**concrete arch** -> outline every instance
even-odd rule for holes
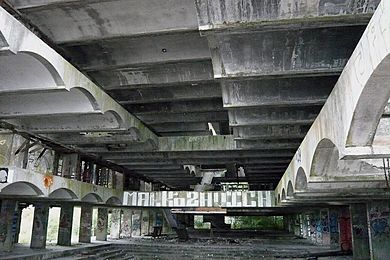
[[[390,71],[390,53],[387,53],[377,65],[372,72],[360,95],[357,103],[355,109],[351,124],[349,129],[347,141],[347,146],[366,146],[372,144],[378,124],[390,97],[390,74],[387,72]]]
[[[103,201],[103,200],[98,194],[94,193],[89,193],[85,195],[81,200],[82,202],[97,203],[102,203]]]
[[[115,196],[114,196],[110,197],[110,198],[106,200],[105,204],[110,205],[122,205],[122,204],[121,200],[117,197]]]
[[[12,183],[1,190],[1,194],[3,195],[22,196],[33,196],[33,197],[45,195],[44,194],[38,187],[31,183],[27,182],[19,181],[21,182],[16,182]]]
[[[307,179],[306,174],[302,167],[300,167],[296,175],[295,184],[295,191],[303,191],[307,189],[308,183]]]
[[[0,71],[0,92],[10,92],[38,90],[51,89],[56,89],[59,87],[64,87],[64,83],[55,68],[45,59],[40,55],[30,52],[20,52],[16,54],[4,55],[0,56],[0,67],[2,68]]]
[[[64,188],[60,188],[60,189],[55,190],[48,195],[49,198],[59,199],[70,200],[74,200],[79,199],[76,194],[72,191],[68,189]]]
[[[281,200],[282,202],[286,200],[286,192],[284,188],[282,190],[281,196]]]
[[[289,198],[293,197],[294,193],[294,190],[291,179],[288,183],[287,190],[287,198]]]
[[[310,172],[309,176],[323,176],[328,174],[326,173],[334,169],[336,165],[339,158],[339,153],[337,148],[333,142],[329,139],[325,138],[318,143],[311,161],[311,165]]]

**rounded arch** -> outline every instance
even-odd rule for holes
[[[38,187],[31,183],[25,182],[16,182],[9,185],[8,185],[1,190],[1,194],[4,195],[23,196],[41,196],[45,194]]]
[[[103,201],[103,200],[98,194],[94,193],[89,193],[85,195],[85,196],[80,200],[84,202],[95,203],[102,203]]]
[[[70,90],[71,92],[74,88],[75,89],[83,93],[85,97],[89,100],[89,102],[94,109],[95,110],[100,110],[101,108],[96,99],[91,92],[84,88],[76,86]]]
[[[311,163],[310,176],[323,176],[327,175],[329,171],[334,171],[337,165],[339,158],[339,152],[335,144],[329,139],[325,138],[320,141],[317,146]]]
[[[298,170],[295,181],[295,191],[303,191],[307,189],[308,182],[307,179],[306,174],[302,167],[301,166]]]
[[[284,201],[286,200],[286,193],[284,188],[282,189],[281,200]]]
[[[141,138],[141,132],[138,128],[134,127],[130,127],[132,128],[129,128],[129,131],[132,136],[134,136],[136,140],[140,140]]]
[[[79,199],[75,193],[69,189],[64,188],[60,188],[56,190],[55,190],[49,194],[49,198],[59,199],[68,200],[74,200]]]
[[[293,197],[294,191],[294,190],[291,180],[288,182],[287,191],[287,197]]]
[[[378,125],[390,97],[390,75],[388,72],[390,69],[390,53],[387,53],[373,70],[366,73],[371,73],[361,92],[355,108],[349,129],[346,145],[349,146],[366,146],[372,144],[376,131]],[[375,100],[375,102],[371,101]]]
[[[115,196],[113,196],[108,199],[107,200],[105,204],[110,205],[122,205],[122,204],[121,200],[117,197]]]

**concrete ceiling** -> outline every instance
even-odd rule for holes
[[[91,115],[72,115],[72,111],[62,112],[62,128],[56,124],[57,117],[47,116],[38,120],[35,116],[46,113],[37,110],[31,111],[27,120],[23,118],[25,130],[44,135],[61,143],[75,146],[88,153],[93,153],[138,173],[178,188],[186,188],[199,182],[199,178],[185,171],[182,165],[197,165],[205,168],[222,167],[229,165],[244,166],[246,173],[244,180],[254,184],[277,184],[296,150],[331,91],[379,1],[372,1],[363,9],[351,0],[303,1],[308,5],[294,6],[292,1],[275,1],[247,0],[245,5],[234,1],[176,0],[9,0],[14,9],[20,12],[22,18],[43,33],[54,47],[128,111],[139,119],[160,138],[157,151],[156,145],[129,137],[118,124],[116,132],[104,137],[80,138],[80,131],[91,131],[102,120],[110,124],[110,114],[98,118]],[[0,113],[12,123],[18,125],[19,106],[23,110],[23,94],[16,97],[1,95],[0,99],[15,99],[15,106]],[[76,107],[84,104],[74,90],[61,102],[74,102]],[[55,112],[51,104],[60,104],[54,93],[47,102],[47,110]],[[219,137],[211,137],[210,122]],[[76,116],[80,125],[71,124]],[[179,146],[183,140],[191,145]],[[194,141],[203,143],[197,148]],[[92,109],[85,106],[85,112]]]

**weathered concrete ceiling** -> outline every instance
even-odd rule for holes
[[[183,164],[224,167],[227,163],[245,167],[247,181],[258,184],[276,184],[331,91],[379,1],[375,0],[364,6],[353,0],[302,1],[298,6],[295,1],[259,0],[234,1],[182,0],[102,0],[9,0],[11,4],[33,25],[45,34],[61,53],[129,112],[137,117],[159,137],[158,141],[137,140],[126,134],[128,129],[120,125],[113,126],[109,113],[100,119],[93,115],[84,116],[82,109],[73,115],[73,110],[66,111],[53,109],[50,103],[56,104],[55,97],[47,102],[45,110],[53,114],[63,112],[61,124],[56,124],[58,117],[50,116],[39,110],[29,111],[23,115],[15,113],[23,109],[22,105],[4,109],[0,115],[9,122],[21,125],[23,130],[41,134],[81,149],[173,186],[185,188],[200,181],[183,169]],[[92,137],[80,136],[80,132],[100,132],[110,134]],[[46,88],[56,83],[47,81],[40,85],[32,84],[31,88]],[[210,122],[218,136],[211,137]],[[24,79],[33,83],[41,80],[32,77]],[[5,79],[12,74],[0,72],[0,76]],[[5,100],[11,97],[4,94],[0,98]],[[75,107],[81,104],[80,100],[75,103]]]

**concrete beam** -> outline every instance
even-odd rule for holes
[[[73,62],[79,66],[83,70],[88,72],[93,71],[131,67],[148,64],[182,62],[192,62],[210,60],[211,57],[206,38],[201,38],[198,31],[194,31],[156,35],[150,35],[137,37],[115,38],[102,41],[90,42],[82,42],[78,44],[70,45],[61,45],[69,56],[73,57]]]
[[[275,140],[277,141],[271,140],[236,140],[236,143],[237,149],[255,149],[269,150],[290,149],[294,149],[298,148],[302,140],[298,139],[292,139],[290,140]]]
[[[222,135],[220,136],[205,136],[197,137],[199,136],[187,137],[163,137],[159,138],[159,150],[162,151],[205,151],[228,150],[234,150],[235,146],[233,136],[229,135]]]
[[[265,33],[260,32],[254,33],[232,34],[217,34],[209,37],[210,44],[213,49],[212,54],[214,73],[215,78],[226,78],[254,76],[258,77],[287,75],[291,76],[302,75],[330,75],[339,74],[345,65],[351,54],[351,50],[355,47],[365,27],[343,27],[324,28],[309,30],[299,30],[277,31]],[[313,56],[313,50],[317,51]]]
[[[197,100],[179,101],[167,102],[157,102],[145,104],[128,104],[123,106],[132,113],[138,115],[160,113],[160,112],[167,113],[181,113],[198,112],[221,111],[225,111],[222,104],[222,100],[219,96],[218,98],[214,98]]]
[[[147,164],[154,165],[160,164],[185,165],[191,164],[198,165],[221,165],[231,163],[241,164],[245,165],[268,164],[275,164],[286,163],[290,162],[290,158],[289,157],[285,158],[213,158],[195,159],[191,158],[185,159],[137,159],[139,160],[131,159],[132,160],[126,159],[111,159],[110,161],[114,162],[121,165],[143,165]]]
[[[54,116],[44,116],[15,119],[11,119],[5,120],[9,123],[16,126],[18,130],[39,134],[65,132],[83,132],[116,131],[114,130],[122,131],[127,129],[122,128],[116,117],[109,113],[103,114],[70,114]]]
[[[358,24],[367,23],[369,18],[376,8],[380,0],[375,0],[368,3],[358,3],[353,0],[331,0],[324,2],[311,2],[303,4],[297,4],[292,0],[286,0],[278,4],[271,1],[261,1],[251,0],[238,3],[233,0],[218,0],[214,1],[200,0],[195,1],[197,8],[199,25],[199,29],[203,31],[211,30],[215,31],[222,30],[232,30],[237,29],[248,30],[255,28],[266,30],[285,28],[303,27],[324,26],[337,26],[349,24]]]
[[[205,112],[183,113],[171,113],[167,114],[163,113],[155,114],[143,115],[139,115],[139,118],[144,122],[149,125],[153,128],[155,124],[170,123],[193,123],[206,122],[204,123],[213,122],[223,122],[228,121],[228,114],[224,111],[220,111],[218,112]],[[186,131],[190,131],[192,129],[186,129]]]
[[[126,89],[113,90],[107,92],[120,103],[125,105],[129,104],[152,103],[159,102],[184,101],[189,100],[194,100],[216,98],[220,98],[222,95],[221,89],[219,83],[210,83],[208,84],[199,84],[195,86],[190,85],[180,86],[170,86],[155,88],[148,89],[144,89],[124,90]]]
[[[285,125],[310,125],[314,120],[317,116],[321,108],[320,106],[316,107],[310,107],[298,108],[294,107],[290,108],[273,108],[275,109],[267,108],[242,108],[233,110],[229,110],[229,125],[233,127],[238,126],[254,126]]]
[[[209,122],[162,122],[160,123],[150,124],[151,128],[152,128],[157,132],[161,133],[168,132],[185,132],[191,129],[191,131],[204,131],[209,129],[207,123]]]
[[[152,65],[127,68],[118,68],[109,70],[91,71],[88,74],[98,83],[106,89],[104,90],[141,88],[153,88],[157,86],[165,85],[194,84],[210,81],[214,81],[211,58],[210,60],[208,60],[168,63]]]
[[[211,151],[171,152],[143,152],[139,153],[135,152],[131,152],[101,153],[102,158],[106,160],[117,159],[142,159],[146,158],[157,159],[183,159],[192,158],[196,159],[219,158],[256,158],[260,157],[264,158],[269,157],[273,158],[282,157],[288,157],[293,155],[294,151],[292,150],[266,151],[253,151],[249,150],[245,151],[237,150],[232,150],[230,151]]]
[[[143,1],[131,0],[120,0],[102,1],[90,0],[86,1],[50,0],[30,0],[26,1],[14,0],[9,1],[18,9],[25,14],[32,23],[43,29],[45,34],[58,43],[75,42],[83,40],[93,41],[104,38],[121,37],[132,35],[139,35],[153,33],[159,33],[167,31],[181,31],[197,29],[197,21],[195,7],[192,0],[178,0],[170,1],[164,4],[158,0]]]
[[[275,79],[247,80],[222,80],[223,105],[226,108],[260,106],[290,106],[319,105],[323,105],[334,86],[337,81],[337,77],[316,77],[308,78],[304,77],[300,78]]]
[[[306,134],[309,129],[310,125],[273,125],[269,126],[236,126],[232,129],[236,140],[241,139],[289,139],[293,138],[296,139],[303,138]]]

